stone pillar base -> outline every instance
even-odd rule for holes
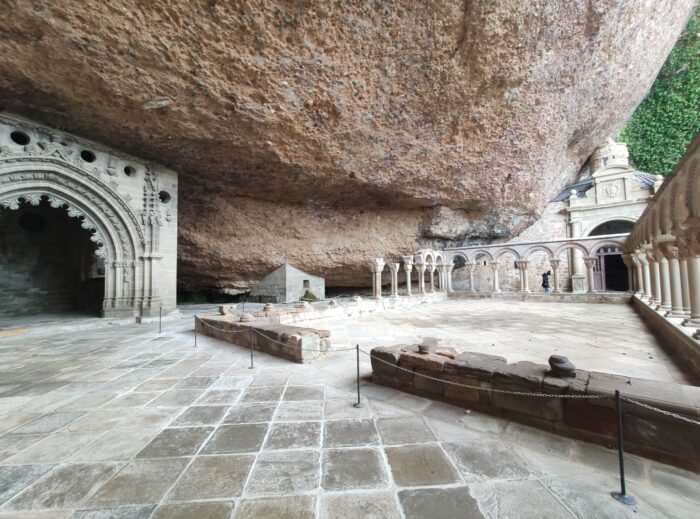
[[[571,277],[572,287],[572,292],[577,293],[582,293],[587,291],[586,276],[578,275],[574,275]]]

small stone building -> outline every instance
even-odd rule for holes
[[[142,317],[158,315],[160,307],[166,312],[176,307],[177,229],[178,178],[175,172],[159,165],[131,156],[90,141],[10,114],[2,113],[0,117],[0,315],[75,312],[112,317]]]
[[[325,282],[324,278],[311,275],[286,263],[264,277],[251,291],[251,297],[261,302],[287,303],[300,301],[307,291],[314,295],[318,299],[325,299]]]

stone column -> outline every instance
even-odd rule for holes
[[[521,292],[526,292],[526,293],[530,292],[529,288],[528,277],[528,265],[530,263],[526,260],[518,260],[514,263],[516,263],[516,267],[520,270],[521,282]]]
[[[400,266],[400,263],[389,263],[388,266],[390,270],[391,276],[391,298],[398,298],[398,274]]]
[[[498,271],[500,266],[498,261],[494,261],[490,263],[492,269],[493,275],[493,291],[494,293],[498,293],[500,292]]]
[[[373,274],[373,291],[372,298],[379,300],[382,298],[382,282],[381,277],[383,269],[385,264],[383,258],[375,258],[370,262],[370,266]]]
[[[688,259],[688,272],[690,291],[690,316],[684,323],[684,325],[694,327],[700,327],[700,255],[695,253],[690,257]]]
[[[671,295],[671,285],[669,265],[667,260],[659,250],[655,250],[656,261],[659,270],[661,303],[660,304],[660,310],[665,313],[670,312],[672,308]]]
[[[415,266],[418,276],[418,293],[421,295],[425,294],[425,277],[424,275],[426,267],[423,263],[416,263]]]
[[[572,286],[572,292],[585,292],[585,283],[584,281],[586,277],[585,273],[583,254],[579,249],[572,249],[572,267],[573,271],[571,276]],[[581,222],[577,221],[570,221],[570,234],[572,238],[581,238]]]
[[[561,260],[557,259],[548,259],[553,273],[552,290],[553,293],[560,293],[561,291],[559,287],[559,276],[558,269],[560,265]]]
[[[623,254],[622,257],[624,263],[627,269],[628,279],[628,291],[635,292],[634,268],[634,264],[630,254]]]
[[[442,264],[441,265],[437,265],[439,285],[439,291],[443,292],[447,292],[446,285],[445,277],[446,269],[446,265]]]
[[[636,293],[641,297],[643,290],[643,275],[642,264],[639,255],[642,252],[636,251],[636,252],[633,258],[635,269],[635,289]]]
[[[690,288],[688,268],[688,257],[687,255],[680,260],[680,268],[681,278],[682,294],[683,314],[686,316],[690,315]]]
[[[406,281],[407,295],[412,295],[411,277],[411,273],[413,268],[413,256],[403,256],[402,259],[404,263],[404,269],[406,273]]]
[[[674,242],[666,242],[661,246],[661,250],[668,263],[669,275],[669,284],[671,304],[671,310],[668,315],[670,317],[684,317],[683,308],[682,286],[679,256],[679,249]]]
[[[647,257],[650,266],[651,278],[652,305],[657,309],[660,307],[662,295],[661,288],[661,277],[660,266],[654,254],[653,248],[647,252]]]
[[[454,267],[454,265],[450,264],[446,266],[446,288],[448,293],[449,293],[453,292],[452,283],[452,274]]]
[[[468,274],[469,282],[469,292],[475,292],[474,283],[474,273],[475,263],[467,263],[465,266],[467,270]]]
[[[592,256],[583,258],[587,271],[588,293],[595,293],[594,278],[594,268],[598,257]]]
[[[435,292],[434,283],[434,274],[436,266],[434,263],[429,263],[426,264],[426,267],[429,274],[429,290],[430,294]]]
[[[647,256],[644,254],[639,255],[639,260],[641,264],[642,272],[642,277],[641,290],[639,291],[641,299],[645,299],[652,300],[651,286],[652,287],[651,283],[649,263]]]

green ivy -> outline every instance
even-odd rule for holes
[[[637,108],[620,133],[618,140],[628,143],[631,164],[638,170],[665,175],[669,174],[685,152],[692,140],[700,131],[700,4],[691,16],[681,36],[667,59],[647,96]]]

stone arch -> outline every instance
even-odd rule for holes
[[[571,249],[579,250],[585,256],[589,256],[589,250],[582,245],[578,243],[573,242],[571,243],[565,243],[561,245],[554,251],[553,258],[559,258],[562,252]]]
[[[134,315],[134,309],[141,303],[139,294],[143,294],[142,260],[145,250],[146,240],[136,215],[111,187],[92,174],[64,160],[51,157],[14,158],[0,162],[0,208],[16,210],[24,201],[32,205],[39,205],[43,198],[54,208],[65,208],[70,216],[80,219],[82,227],[92,231],[91,240],[100,245],[99,254],[105,261],[105,295],[102,307],[102,315]]]
[[[553,258],[553,253],[551,249],[543,245],[536,245],[531,247],[524,251],[522,255],[522,259],[528,260],[530,255],[536,252],[543,252],[547,254],[548,258]]]
[[[593,232],[603,225],[610,223],[619,221],[624,222],[628,222],[631,224],[629,233],[630,232],[637,220],[632,217],[624,215],[618,216],[606,216],[595,220],[591,222],[587,225],[586,229],[583,230],[582,235],[587,237],[592,235]]]
[[[465,253],[457,251],[450,254],[447,264],[450,265],[454,265],[457,258],[462,258],[465,262],[467,264],[471,263],[470,259],[468,257]]]
[[[685,200],[688,213],[693,217],[700,216],[700,175],[698,174],[700,169],[700,159],[690,160],[687,174]]]
[[[602,247],[614,247],[619,248],[622,252],[624,245],[624,240],[611,240],[603,240],[596,242],[590,246],[590,254],[594,254]]]
[[[477,259],[481,256],[486,256],[489,260],[491,262],[495,261],[494,260],[493,256],[487,250],[483,249],[481,249],[473,251],[472,262],[476,262]]]
[[[509,247],[504,247],[506,248],[499,249],[495,256],[495,261],[499,261],[502,256],[509,253],[513,255],[514,256],[516,260],[518,260],[522,259],[521,255],[514,249]]]

